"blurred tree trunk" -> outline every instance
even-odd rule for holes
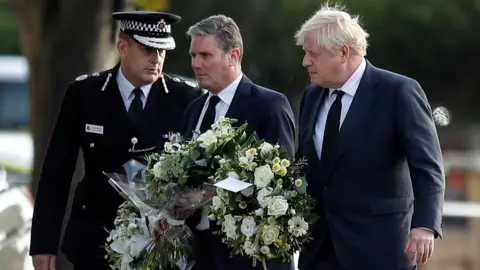
[[[16,0],[22,50],[29,62],[29,80],[28,84],[30,100],[30,125],[34,143],[34,163],[31,186],[33,194],[35,194],[44,157],[67,84],[79,75],[102,70],[114,64],[116,54],[115,45],[116,27],[111,18],[111,13],[123,9],[126,0],[98,0],[94,1],[72,0]],[[59,270],[69,269],[69,265],[62,255],[57,262]],[[83,170],[77,165],[77,171],[72,182],[72,191],[76,186]],[[71,198],[68,204],[65,220],[69,217]],[[61,230],[63,235],[64,225]]]

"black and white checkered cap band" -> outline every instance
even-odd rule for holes
[[[167,24],[162,20],[155,24],[143,22],[128,20],[130,21],[121,21],[120,24],[120,28],[122,31],[126,31],[145,32],[151,34],[152,34],[159,33],[157,34],[166,33],[171,33],[171,25]]]
[[[131,34],[135,40],[142,44],[153,48],[165,50],[173,50],[176,46],[175,41],[171,35],[171,25],[166,24],[164,20],[160,20],[159,22],[155,24],[136,21],[120,21],[120,30]]]

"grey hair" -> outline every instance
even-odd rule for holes
[[[302,25],[295,35],[296,44],[300,46],[304,46],[304,41],[306,36],[311,33],[316,33],[317,45],[331,52],[339,50],[342,46],[346,45],[354,52],[362,56],[366,55],[368,44],[367,39],[370,35],[361,27],[358,16],[352,16],[346,12],[344,6],[336,5],[332,7],[327,3],[320,8],[317,12]]]
[[[239,28],[233,19],[224,15],[213,15],[198,22],[187,30],[186,34],[191,37],[199,36],[203,36],[214,35],[216,39],[219,48],[225,53],[237,47],[240,51],[240,60],[242,59],[243,53],[243,40]]]

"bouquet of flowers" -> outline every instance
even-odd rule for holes
[[[305,192],[307,184],[301,173],[302,169],[306,164],[305,159],[290,163],[288,153],[278,145],[273,145],[259,140],[254,133],[248,140],[249,144],[237,145],[235,155],[223,155],[219,161],[220,167],[216,172],[215,179],[230,179],[229,182],[243,183],[243,190],[227,190],[217,187],[217,193],[208,209],[209,219],[215,221],[219,229],[213,233],[220,236],[225,244],[237,255],[246,255],[252,258],[254,267],[259,260],[266,270],[266,260],[275,259],[290,260],[295,252],[301,250],[304,244],[310,240],[309,233],[309,225],[315,222],[318,217],[312,211],[315,205],[314,198]],[[219,183],[219,187],[223,186]]]
[[[245,131],[246,125],[236,129],[232,128],[231,124],[237,120],[231,119],[223,119],[212,126],[211,130],[199,135],[197,139],[186,141],[178,134],[170,134],[169,139],[165,144],[162,152],[149,155],[145,157],[146,164],[133,160],[126,163],[116,172],[104,173],[110,177],[110,183],[128,198],[129,203],[121,206],[115,223],[115,227],[107,241],[107,257],[115,269],[142,270],[172,269],[177,267],[183,270],[192,268],[194,261],[192,257],[192,233],[189,227],[185,224],[185,220],[197,210],[211,201],[214,189],[212,185],[215,172],[218,168],[219,155],[235,151],[235,146],[246,138]],[[153,241],[151,234],[157,220],[162,220],[167,222],[166,230]],[[135,206],[136,212],[126,211],[127,208],[131,210],[131,206]]]

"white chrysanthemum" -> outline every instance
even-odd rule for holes
[[[246,254],[246,255],[251,256],[255,254],[256,250],[256,248],[254,244],[253,244],[248,240],[244,242],[243,249]]]
[[[309,224],[303,219],[303,217],[296,216],[290,219],[289,218],[288,224],[289,226],[288,231],[296,237],[298,237],[302,236],[306,234],[309,228]]]

